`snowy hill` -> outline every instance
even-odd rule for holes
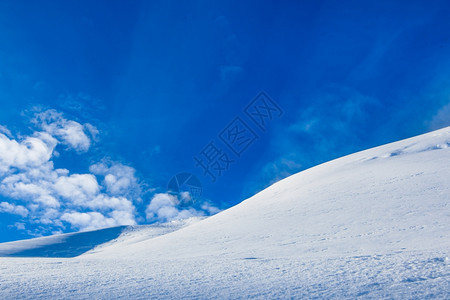
[[[107,298],[116,297],[143,298],[296,298],[304,297],[313,298],[450,298],[450,271],[449,267],[450,231],[450,127],[427,134],[353,154],[315,167],[286,178],[238,205],[209,218],[160,234],[150,235],[129,231],[108,243],[75,258],[0,258],[0,298],[50,297],[73,298]]]
[[[116,227],[84,232],[55,235],[51,236],[25,240],[4,243],[0,243],[0,256],[25,257],[74,257],[80,255],[93,248],[114,239],[118,237],[127,226],[119,226],[121,227]]]
[[[196,222],[202,219],[198,217],[184,220],[178,220],[163,224],[158,224],[135,226],[122,226],[82,232],[56,235],[51,236],[11,242],[4,243],[0,243],[0,257],[73,257],[78,256],[90,250],[93,252],[100,250],[104,247],[109,247],[117,243],[120,245],[137,242],[141,240],[153,238],[157,236],[169,233]]]

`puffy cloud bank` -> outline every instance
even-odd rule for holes
[[[192,217],[210,215],[218,213],[220,210],[206,202],[202,203],[199,208],[190,207],[180,208],[179,205],[191,201],[191,197],[188,192],[183,192],[178,195],[175,195],[167,193],[159,193],[154,195],[146,209],[146,217],[148,221],[167,221],[180,219],[184,219]]]
[[[0,213],[8,213],[23,219],[17,229],[26,229],[23,222],[41,227],[39,234],[63,231],[68,228],[85,230],[112,226],[136,224],[139,216],[135,203],[142,203],[142,187],[136,175],[135,168],[106,159],[89,166],[89,172],[83,174],[71,173],[69,169],[55,168],[52,160],[57,154],[55,148],[60,144],[65,151],[74,151],[81,154],[90,150],[94,138],[100,133],[93,125],[80,123],[65,118],[62,113],[52,110],[46,110],[35,114],[32,121],[37,130],[28,136],[14,137],[6,126],[0,126],[0,194],[2,198],[0,205]],[[166,194],[155,194],[147,206],[145,212],[146,219],[150,222],[170,220],[215,213],[216,209],[205,204],[198,209],[177,207],[180,201],[177,196]],[[181,194],[182,199],[190,196]]]
[[[52,159],[55,154],[55,148],[60,144],[65,146],[66,150],[73,150],[79,152],[87,152],[92,144],[91,138],[98,132],[94,126],[65,119],[62,113],[52,110],[48,110],[36,113],[32,121],[38,130],[28,136],[15,139],[6,127],[2,126],[0,137],[0,194],[10,201],[0,203],[0,212],[13,214],[26,218],[31,223],[48,225],[49,230],[53,231],[58,228],[65,228],[65,223],[69,224],[72,228],[87,229],[127,224],[135,224],[135,207],[133,203],[134,199],[127,196],[131,193],[123,191],[134,185],[138,185],[132,168],[112,161],[108,167],[104,167],[105,163],[99,163],[93,168],[98,170],[103,167],[101,174],[107,179],[100,183],[96,175],[101,173],[71,174],[68,169],[55,168]],[[112,183],[110,178],[116,178],[116,182]]]

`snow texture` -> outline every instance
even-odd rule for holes
[[[91,299],[127,298],[131,299],[176,298],[212,299],[217,298],[283,298],[442,299],[450,299],[450,271],[449,267],[450,229],[450,127],[427,134],[353,154],[315,167],[286,178],[234,207],[206,219],[192,219],[164,225],[140,227],[125,227],[119,237],[101,245],[105,232],[99,229],[96,247],[81,255],[72,258],[12,257],[0,257],[0,298],[9,299],[36,298]],[[0,247],[0,253],[13,255],[31,247],[18,242],[14,251],[13,243]],[[65,238],[66,247],[84,247]]]

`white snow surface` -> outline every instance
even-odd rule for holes
[[[122,246],[131,243],[135,243],[145,239],[150,239],[154,237],[172,232],[185,226],[190,225],[204,218],[205,217],[194,217],[184,220],[176,220],[168,223],[136,226],[122,226],[75,233],[62,234],[25,240],[21,240],[12,242],[0,243],[0,257],[4,256],[23,257],[74,257],[82,254],[88,251],[95,252],[106,247],[111,247],[115,244]]]
[[[449,261],[450,237],[450,126],[427,134],[360,152],[322,164],[289,177],[237,205],[214,216],[201,220],[189,220],[173,225],[157,225],[163,227],[127,227],[120,236],[81,255],[72,258],[14,257],[0,257],[0,299],[50,298],[69,299],[100,299],[123,298],[133,299],[180,298],[206,299],[225,298],[307,298],[328,299],[332,298],[395,299],[450,299],[450,268]],[[10,242],[7,255],[13,249]]]

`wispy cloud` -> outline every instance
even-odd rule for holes
[[[28,211],[25,207],[18,205],[11,204],[7,202],[1,202],[0,205],[0,212],[4,212],[12,214],[21,215],[19,216],[25,217],[28,215]]]
[[[63,144],[78,151],[87,151],[91,144],[91,139],[88,137],[87,132],[94,136],[98,135],[98,130],[90,124],[83,125],[74,121],[65,119],[61,113],[51,109],[36,114],[32,122],[41,129],[59,140]]]
[[[262,170],[263,182],[267,182],[269,186],[270,185],[293,174],[301,169],[302,165],[296,162],[296,155],[293,153],[289,153],[284,157],[280,157],[274,161],[266,164]]]
[[[258,176],[251,185],[257,187],[252,192],[259,190],[275,182],[311,166],[356,150],[357,145],[359,145],[361,137],[368,132],[364,129],[368,126],[366,119],[370,110],[380,105],[379,101],[375,98],[365,95],[354,89],[343,86],[333,85],[323,91],[310,98],[309,104],[298,111],[296,118],[292,120],[290,124],[286,124],[287,129],[277,131],[270,150],[274,153],[276,158],[262,167]]]
[[[367,96],[353,89],[340,86],[330,86],[327,91],[312,98],[311,103],[308,107],[303,108],[299,111],[298,120],[288,128],[294,133],[307,135],[313,137],[327,137],[322,140],[338,144],[343,137],[350,138],[358,136],[354,134],[359,132],[358,126],[363,124],[367,115],[366,110],[371,107],[379,105],[379,101],[372,97]],[[327,146],[326,149],[331,149]]]
[[[450,101],[449,103],[441,107],[436,113],[433,117],[430,123],[430,129],[434,130],[442,128],[448,126],[450,126]]]

